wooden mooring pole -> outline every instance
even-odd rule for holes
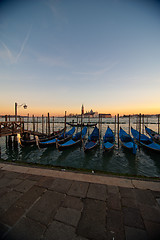
[[[142,116],[142,132],[144,135],[144,113]]]
[[[99,114],[99,142],[100,140],[100,130],[101,118],[101,114]]]
[[[139,118],[139,115],[137,113],[136,122],[136,129],[138,132],[138,124],[139,120],[138,122]]]
[[[14,138],[14,143],[13,141],[14,145],[14,148],[18,149],[16,148],[18,148],[18,144],[17,135],[15,135]]]
[[[15,101],[15,121],[17,121],[17,103]]]
[[[12,148],[12,136],[10,136],[12,135],[8,136],[8,144],[9,148]]]
[[[83,118],[83,114],[81,114],[81,140],[82,138],[82,128]]]
[[[65,139],[66,126],[66,115],[67,111],[65,111],[65,116],[64,129],[64,137]]]
[[[100,120],[101,124],[100,125],[100,138],[101,140],[102,130],[102,116],[101,114]]]
[[[47,122],[48,124],[48,118],[46,116],[46,134],[48,134],[48,129],[47,124],[48,126]]]
[[[7,122],[8,119],[8,116],[7,115],[5,115],[5,122]],[[7,124],[7,123],[6,124]]]
[[[36,130],[38,133],[38,116],[37,119],[37,130]]]
[[[48,112],[48,134],[50,134],[50,116]]]
[[[52,130],[54,134],[54,115],[53,117],[53,127]]]
[[[35,132],[35,118],[33,114],[32,118],[33,124],[33,132]]]
[[[118,145],[118,149],[119,147],[119,114],[117,114],[117,135]]]
[[[160,114],[158,114],[158,135],[160,131],[159,131],[160,119]]]
[[[44,116],[42,114],[42,133],[44,133]]]
[[[114,125],[115,129],[114,127],[114,133],[116,137],[116,114],[115,116],[115,127]]]
[[[29,114],[28,112],[27,119],[27,132],[29,128]]]
[[[78,133],[78,114],[77,117],[77,130],[76,130]]]
[[[141,134],[141,112],[139,115],[139,142],[140,144]],[[140,149],[140,148],[139,147],[139,149]]]
[[[130,123],[130,114],[129,116],[129,129],[128,133],[130,134],[130,126],[131,128]]]

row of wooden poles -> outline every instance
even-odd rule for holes
[[[55,118],[53,115],[51,118],[49,112],[45,118],[43,114],[41,118],[42,120],[42,133],[44,133],[45,125],[45,121],[46,123],[46,134],[50,134],[51,132],[51,121],[52,123],[52,132],[54,132],[55,126]],[[137,114],[136,125],[136,130],[140,131],[138,132],[144,134],[145,124],[147,124],[148,124],[148,121],[145,123],[145,115],[139,114],[138,116]],[[115,128],[114,127],[114,132],[115,136],[117,131],[117,139],[118,149],[119,147],[119,131],[120,127],[119,114],[117,114],[118,115],[115,115],[114,122]],[[38,132],[39,117],[34,117],[36,116],[32,115],[33,131],[34,132]],[[102,126],[103,122],[102,119],[103,119],[101,115],[99,114],[98,122],[97,122],[99,125],[100,137],[101,139]],[[157,132],[159,135],[160,116],[159,114],[157,117]],[[128,128],[128,132],[130,135],[131,123],[131,117],[129,114]],[[79,118],[77,115],[77,123],[78,125],[78,120],[80,117],[81,131],[82,131],[83,116],[82,114]],[[9,136],[7,141],[7,136],[6,139],[6,146],[7,148],[7,144],[12,144],[12,140],[11,136]],[[66,124],[67,124],[66,120],[67,116],[66,117],[66,112],[65,110],[64,123],[64,129],[66,132]],[[18,137],[14,136],[14,147],[17,147],[18,145],[17,138]],[[27,120],[27,127],[25,130],[29,131],[29,115],[28,113]],[[8,120],[10,123],[11,119],[10,116],[6,116],[5,119],[6,123]],[[23,122],[23,119],[21,118],[18,120]],[[90,118],[88,118],[88,123],[90,123]],[[1,155],[1,147],[0,149],[0,157]],[[109,122],[104,124],[108,124],[109,126]],[[78,128],[77,126],[77,130],[78,132]],[[56,122],[59,123],[61,122]],[[45,120],[46,118],[46,122]],[[52,118],[52,122],[51,120]]]
[[[33,124],[32,127],[33,132],[38,132],[39,130],[39,123],[43,124],[41,126],[41,133],[44,134],[44,133],[49,134],[52,132],[54,132],[55,127],[55,123],[63,123],[63,122],[55,122],[55,118],[53,115],[51,118],[49,112],[46,117],[43,115],[40,117],[36,117],[33,115],[30,117],[28,113],[27,117],[27,121],[24,121],[23,117],[19,117],[19,121],[21,121],[25,124],[24,129],[28,131],[29,130],[29,123]],[[136,119],[136,130],[140,131],[139,132],[144,134],[144,126],[145,124],[148,125],[148,117],[147,120],[146,124],[145,122],[145,115],[139,114]],[[114,130],[116,135],[116,124],[117,126],[117,132],[120,124],[119,117],[120,119],[119,114],[116,114],[114,120],[115,128]],[[79,116],[77,116],[77,121],[74,123],[81,124],[83,123],[83,115]],[[103,123],[102,119],[103,119],[101,114],[100,113],[98,119],[97,123],[99,124],[100,128]],[[130,135],[131,123],[131,117],[129,114],[128,119],[129,119],[128,124],[128,132]],[[157,131],[159,135],[159,133],[160,115],[158,115],[157,118]],[[66,110],[65,112],[64,121],[64,127],[66,131],[66,126],[67,122],[66,121],[67,117],[66,114]],[[6,114],[5,121],[7,121],[11,119],[9,115],[8,117]],[[90,117],[88,117],[88,122],[86,123],[90,123]],[[30,118],[33,120],[30,122]],[[41,118],[41,122],[38,120]],[[79,121],[80,119],[80,122],[77,122]],[[52,123],[52,127],[51,125]]]

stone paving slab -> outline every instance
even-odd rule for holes
[[[59,192],[64,193],[68,191],[70,187],[73,182],[73,181],[70,180],[58,179],[59,178],[55,179],[51,186],[49,186],[49,189],[52,190]]]
[[[160,195],[160,188],[157,188],[159,182],[152,182],[146,181],[142,188],[142,180],[140,185],[132,184],[133,180],[114,177],[112,182],[112,177],[66,172],[57,171],[45,169],[42,175],[40,174],[44,169],[27,168],[16,166],[10,168],[7,164],[0,164],[0,239],[14,240],[21,239],[27,240],[37,239],[46,240],[50,239],[63,240],[118,240],[130,240],[134,239],[139,240],[160,240],[160,207],[159,203]],[[119,185],[119,179],[122,181]]]
[[[107,239],[106,227],[106,204],[104,201],[88,199],[85,199],[84,202],[84,209],[82,213],[82,216],[80,220],[79,224],[77,228],[77,234],[90,239],[97,239],[102,240]]]
[[[124,231],[123,220],[123,214],[122,212],[118,210],[108,209],[107,214],[107,229],[110,231],[114,232],[119,231],[117,232],[122,232]]]
[[[46,229],[46,227],[38,222],[35,221],[29,218],[23,217],[15,226],[15,227],[10,230],[12,231],[9,231],[5,238],[5,240],[30,240],[28,239],[35,240],[40,240],[43,235]]]
[[[77,210],[69,208],[60,207],[57,212],[54,218],[56,220],[67,224],[68,225],[72,225],[70,226],[76,227],[79,221],[81,214],[81,212]]]
[[[81,198],[70,196],[66,196],[65,200],[64,201],[62,206],[68,208],[72,208],[77,210],[82,211],[83,207],[83,203]]]
[[[43,187],[49,189],[52,185],[55,180],[55,178],[47,177],[43,177],[37,181],[36,184],[37,185],[41,187]]]
[[[108,194],[107,203],[107,207],[111,209],[120,210],[121,210],[121,203],[119,194],[115,194],[111,193],[112,194]]]
[[[41,223],[45,225],[46,225],[52,220],[60,205],[63,198],[65,197],[64,194],[59,193],[47,190],[42,196],[32,207],[27,214],[27,217],[32,218],[32,219]]]
[[[15,190],[11,190],[11,191],[5,193],[7,194],[2,195],[2,197],[0,199],[0,209],[3,209],[5,211],[17,201],[17,199],[21,197],[22,195],[22,193],[14,191]]]
[[[89,183],[76,181],[76,182],[74,181],[71,186],[68,192],[68,194],[74,196],[84,198],[86,197],[88,188],[89,187]]]
[[[158,240],[160,239],[160,223],[153,222],[151,221],[146,220],[144,221],[147,232],[147,235],[149,239]]]
[[[35,181],[30,180],[26,179],[23,181],[15,187],[14,186],[14,190],[16,190],[16,191],[24,193],[28,191],[35,183]]]
[[[131,227],[126,226],[125,229],[126,240],[136,240],[134,239],[139,240],[147,240],[148,238],[146,232],[144,230]]]
[[[156,206],[157,204],[155,199],[152,193],[150,192],[152,191],[140,189],[134,189],[134,192],[137,200],[139,204],[152,206]]]
[[[141,205],[140,208],[141,214],[144,220],[150,220],[148,221],[156,222],[160,224],[160,207],[158,206],[154,207],[156,206],[151,206]]]
[[[8,210],[4,212],[4,213],[1,217],[1,222],[9,226],[13,226],[21,217],[24,213],[26,211],[22,208],[15,205],[12,205]]]
[[[88,198],[92,198],[94,199],[106,201],[107,197],[107,191],[106,186],[101,184],[98,184],[94,183],[96,184],[91,183],[88,190],[87,196]]]
[[[71,226],[69,226],[63,223],[61,223],[57,221],[53,221],[49,227],[48,228],[44,236],[43,240],[71,240],[76,237],[75,230],[76,229]]]
[[[45,188],[44,188],[37,186],[33,186],[19,198],[15,204],[15,205],[24,209],[28,209],[42,194],[46,191]]]
[[[19,184],[23,182],[21,181],[23,180],[19,179],[14,178],[16,179],[11,179],[7,177],[4,176],[4,177],[0,179],[0,188],[9,187],[9,188],[12,187],[12,188],[17,186]]]
[[[127,207],[123,207],[124,225],[125,224],[127,226],[143,229],[144,229],[144,223],[139,209],[131,208]]]

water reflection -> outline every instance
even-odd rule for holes
[[[17,149],[11,148],[6,147],[5,138],[0,138],[1,152],[1,156],[3,160],[10,161],[16,161],[28,163],[36,163],[44,165],[60,166],[60,167],[64,168],[68,167],[80,169],[97,170],[108,172],[117,173],[136,175],[150,176],[155,177],[160,177],[160,155],[142,148],[138,149],[136,155],[134,155],[130,152],[123,149],[120,144],[119,149],[118,148],[117,133],[116,136],[116,144],[114,149],[110,152],[104,152],[101,145],[97,148],[85,154],[82,146],[77,146],[76,148],[70,149],[60,152],[55,148],[49,148],[39,149],[33,146],[19,147]],[[114,122],[111,124],[107,123],[115,120],[113,119],[103,119],[106,123],[102,125],[101,138],[102,138],[106,131],[108,124],[114,132],[115,128]],[[121,125],[128,133],[128,119],[120,120],[126,122],[126,124]],[[86,140],[91,132],[92,132],[93,128],[90,128],[86,136]],[[157,130],[156,125],[152,125],[148,124],[153,130]],[[136,127],[134,123],[135,119],[131,119],[131,126]],[[55,129],[58,127],[60,129],[62,128],[62,124],[56,124]],[[96,120],[94,119],[90,119],[91,122]]]

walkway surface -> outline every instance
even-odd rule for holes
[[[146,181],[92,174],[79,173],[38,168],[18,166],[17,165],[0,163],[0,239],[15,240],[52,240],[85,240],[89,239],[96,240],[149,240],[151,239],[156,240],[160,240],[160,181],[150,182],[152,181]]]

